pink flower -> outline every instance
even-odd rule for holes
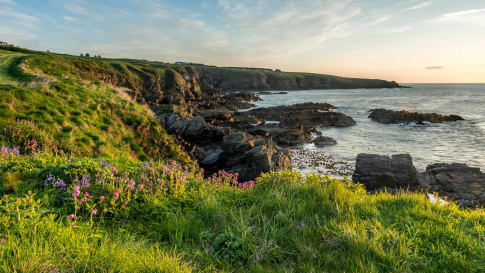
[[[90,195],[89,192],[85,192],[85,194],[84,194],[87,199]]]
[[[242,184],[240,183],[238,183],[238,188],[241,188],[242,186]]]
[[[96,215],[97,213],[97,209],[93,209],[92,211],[91,209],[91,215]]]
[[[168,188],[164,188],[164,191],[168,191]]]
[[[113,194],[115,198],[118,198],[119,196],[119,190],[116,190]]]
[[[98,168],[97,171],[99,174],[101,172],[101,168]]]
[[[72,195],[74,197],[78,197],[80,194],[80,186],[75,186],[77,187],[74,187]]]
[[[144,184],[140,184],[139,186],[138,184],[138,189],[141,190],[144,188]]]
[[[71,214],[67,216],[67,219],[73,219],[77,217],[73,214]]]
[[[102,194],[99,198],[100,200],[104,200],[105,198]]]

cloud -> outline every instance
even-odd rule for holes
[[[24,41],[33,39],[37,36],[34,33],[40,20],[36,17],[16,10],[17,6],[13,5],[13,7],[5,6],[0,9],[0,15],[2,26],[0,26],[0,36],[4,41],[16,44],[20,43]],[[6,0],[0,0],[1,2]],[[10,3],[7,0],[6,3]]]
[[[470,24],[474,24],[478,25],[485,26],[485,8],[481,9],[473,9],[454,12],[450,13],[446,13],[437,18],[427,21],[434,23],[455,23]]]
[[[421,2],[423,3],[417,4],[408,8],[404,9],[404,11],[412,11],[422,9],[431,5],[431,2]]]
[[[427,70],[440,70],[445,68],[442,66],[428,66],[424,68]]]
[[[298,1],[282,0],[277,3],[269,0],[250,0],[246,1],[224,0],[219,0],[219,5],[223,11],[226,28],[230,40],[234,46],[232,50],[238,54],[255,61],[272,59],[274,60],[314,49],[322,46],[329,40],[345,38],[351,35],[360,28],[365,27],[368,22],[380,23],[390,19],[386,16],[378,16],[364,19],[363,10],[352,1],[346,0],[329,0],[325,1],[319,0],[306,0]],[[231,33],[237,33],[236,37],[232,37]]]
[[[403,27],[392,28],[381,31],[380,34],[392,34],[405,32],[411,29],[409,26],[401,26]]]
[[[73,22],[78,21],[78,19],[73,17],[67,16],[63,16],[63,17],[66,21]]]

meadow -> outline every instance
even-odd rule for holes
[[[405,192],[368,194],[362,186],[346,180],[312,174],[304,176],[294,170],[263,174],[254,181],[239,181],[238,176],[223,171],[208,177],[182,150],[165,131],[148,109],[137,103],[125,92],[78,71],[101,70],[119,73],[115,68],[129,65],[121,60],[92,59],[26,51],[0,50],[0,272],[485,272],[485,211],[481,209],[463,209],[453,204],[442,205],[431,203],[424,194]],[[133,85],[140,80],[133,76]]]

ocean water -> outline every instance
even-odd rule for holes
[[[257,107],[266,107],[282,105],[289,105],[306,102],[326,102],[338,107],[338,111],[353,117],[358,125],[347,128],[319,128],[323,135],[332,137],[337,140],[338,144],[334,146],[325,148],[317,148],[312,144],[305,144],[303,148],[321,151],[340,160],[353,164],[358,153],[367,153],[386,154],[409,153],[413,158],[414,165],[420,170],[424,169],[428,164],[443,162],[458,162],[485,169],[485,84],[406,84],[412,88],[404,89],[367,89],[290,91],[285,95],[261,95],[263,101],[257,102]],[[447,115],[454,114],[462,116],[466,121],[450,123],[427,125],[406,124],[392,125],[386,125],[371,121],[368,117],[369,109],[382,108],[394,110],[406,110],[416,112],[434,112]]]

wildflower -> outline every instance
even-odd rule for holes
[[[3,145],[2,144],[1,151],[1,152],[5,157],[8,156],[8,148]]]
[[[91,215],[96,215],[97,213],[97,209],[93,209],[92,211],[91,209]]]
[[[13,147],[12,149],[11,147],[11,152],[16,155],[19,155],[20,153],[19,148],[17,147]]]
[[[147,169],[148,168],[148,164],[145,162],[141,167],[141,169]]]
[[[164,191],[168,191],[168,188],[164,188]]]
[[[74,197],[78,197],[80,194],[80,188],[81,187],[78,186],[74,187],[72,195]]]
[[[134,190],[135,186],[135,184],[136,184],[134,180],[130,180],[129,188],[130,190]]]
[[[242,184],[240,183],[239,182],[237,187],[240,188],[242,187]]]
[[[115,198],[118,198],[119,196],[119,190],[116,190],[113,194]]]
[[[98,167],[97,170],[98,174],[99,173],[102,171],[101,168]]]
[[[88,186],[89,188],[89,185],[90,179],[86,176],[84,176],[81,178],[80,185],[87,188]]]
[[[67,219],[74,219],[77,217],[73,214],[71,214],[67,216]]]
[[[105,198],[102,194],[99,198],[100,200],[104,200]]]
[[[144,184],[140,184],[139,186],[138,184],[138,189],[141,190],[144,188]]]
[[[85,192],[85,194],[84,194],[87,199],[90,195],[89,192]]]

